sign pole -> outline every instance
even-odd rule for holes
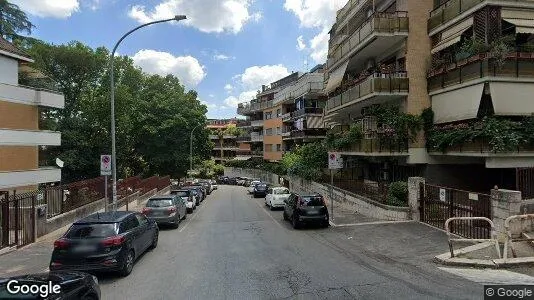
[[[109,205],[108,196],[108,176],[106,175],[104,176],[105,180],[104,182],[105,188],[105,204],[104,211],[107,212],[108,210],[108,203]]]
[[[331,209],[331,218],[333,222],[334,220],[334,202],[333,195],[334,191],[333,182],[333,171],[331,168],[330,172],[331,178],[330,187],[330,191]]]

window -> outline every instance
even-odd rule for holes
[[[171,198],[163,198],[159,199],[151,199],[147,202],[146,206],[149,207],[165,207],[172,206],[173,204],[173,199]]]
[[[265,129],[265,135],[268,136],[272,136],[273,134],[273,129],[271,128],[267,129]]]
[[[117,234],[117,223],[108,223],[106,224],[76,224],[71,227],[66,234],[65,237],[70,239],[93,238],[103,238],[112,236]]]
[[[140,214],[135,214],[135,217],[136,215],[138,221],[139,221],[140,226],[144,226],[144,225],[148,224],[148,221],[146,217]]]
[[[267,120],[272,119],[272,112],[266,112],[264,115],[264,119]]]
[[[122,222],[121,223],[119,227],[119,233],[122,233],[127,232],[135,228],[139,225],[139,223],[136,217],[132,216],[131,216],[127,218]]]
[[[281,135],[281,129],[282,128],[278,127],[276,129],[276,135]]]
[[[281,116],[281,109],[277,109],[277,113],[276,116],[279,117]]]
[[[281,144],[277,144],[276,146],[276,150],[277,152],[281,152]]]
[[[276,144],[272,144],[271,147],[272,152],[276,152],[277,150],[277,145]]]

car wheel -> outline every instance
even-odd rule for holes
[[[290,220],[289,219],[284,209],[283,215],[283,219],[286,221]]]
[[[182,220],[186,220],[187,216],[187,210],[182,219]]]
[[[293,215],[292,220],[292,225],[294,229],[299,229],[300,225],[298,220],[298,216]]]
[[[159,232],[157,231],[156,230],[153,238],[152,243],[150,247],[151,250],[156,248],[158,243],[159,236]]]
[[[272,203],[269,203],[269,207],[272,212],[274,210],[274,206],[273,208]]]
[[[328,228],[330,225],[328,221],[323,221],[321,225],[322,225],[323,228]]]
[[[134,254],[133,250],[130,250],[124,260],[123,265],[120,271],[120,274],[124,277],[128,276],[132,271],[135,257]]]

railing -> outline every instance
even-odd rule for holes
[[[326,134],[326,129],[304,129],[302,130],[297,130],[291,131],[290,136],[293,138],[315,137],[325,136]]]
[[[428,87],[429,91],[435,91],[450,86],[455,85],[485,77],[500,77],[523,78],[534,78],[534,54],[525,52],[511,53],[501,67],[496,66],[490,58],[485,54],[476,55],[468,59],[455,63],[451,64],[445,68],[444,67],[431,71],[428,75]]]
[[[481,138],[477,138],[472,141],[468,142],[462,144],[454,145],[447,147],[446,152],[474,153],[498,153],[493,151],[488,139]],[[534,152],[534,145],[528,144],[521,144],[514,149],[510,151],[504,153],[509,153]],[[435,149],[434,149],[436,151],[440,151]]]
[[[429,32],[441,25],[453,19],[462,13],[470,9],[480,3],[484,2],[486,0],[449,0],[441,5],[430,12],[430,16],[428,22],[428,30]]]
[[[251,134],[251,141],[254,142],[262,142],[263,140],[263,135],[255,134]]]
[[[354,194],[363,196],[380,203],[386,204],[387,198],[389,187],[388,183],[378,182],[367,182],[359,180],[347,180],[339,179],[335,178],[333,183],[334,187],[350,192]],[[330,178],[324,178],[322,182],[329,185],[330,183]]]
[[[290,113],[283,114],[281,117],[281,118],[283,122],[287,122],[287,121],[291,120],[292,116],[292,113],[288,112]]]
[[[357,7],[364,3],[370,1],[368,0],[349,0],[342,9],[338,10],[336,17],[336,23],[340,24],[348,15],[352,9],[356,8],[360,9],[362,7]]]
[[[262,109],[262,108],[259,102],[252,103],[248,102],[250,103],[242,103],[238,104],[237,113],[242,115],[245,114],[258,111]]]
[[[237,127],[247,127],[251,126],[251,121],[249,120],[245,121],[241,120],[237,122]]]
[[[251,139],[251,135],[249,134],[245,134],[247,135],[238,136],[236,139],[237,142],[244,142],[252,140]]]
[[[391,138],[383,137],[378,138],[368,139],[361,139],[351,144],[352,145],[343,151],[349,152],[370,153],[408,153],[408,140],[402,140]]]
[[[214,139],[217,140],[219,139],[219,136],[217,135],[209,135],[209,139],[214,140]]]
[[[292,113],[292,117],[296,118],[307,114],[317,114],[322,115],[323,113],[323,108],[303,108]]]
[[[374,33],[385,33],[408,32],[408,19],[407,12],[398,11],[394,13],[376,13],[369,18],[368,21],[363,24],[343,43],[332,53],[328,56],[333,60],[328,60],[333,64],[327,66],[330,67],[361,46],[362,46],[362,42]]]
[[[251,126],[254,127],[263,127],[264,121],[262,120],[254,120],[256,121],[251,121]]]
[[[389,75],[379,74],[378,73],[370,76],[355,85],[341,94],[329,99],[327,103],[327,110],[331,110],[335,108],[353,101],[355,101],[365,96],[375,93],[387,93],[391,94],[398,93],[407,93],[409,89],[409,81],[404,72]],[[384,76],[390,76],[385,78]]]

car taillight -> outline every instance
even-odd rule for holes
[[[150,211],[151,213],[151,209],[150,208],[146,208],[146,207],[142,209],[142,213],[145,214],[149,213]]]
[[[169,207],[167,210],[169,214],[171,214],[175,212],[176,212],[176,207]]]
[[[105,239],[100,243],[105,247],[118,246],[124,243],[126,239],[125,238],[124,236],[115,236],[111,237]]]
[[[69,244],[69,242],[63,239],[59,239],[54,242],[54,248],[57,249],[64,249],[68,248]]]

